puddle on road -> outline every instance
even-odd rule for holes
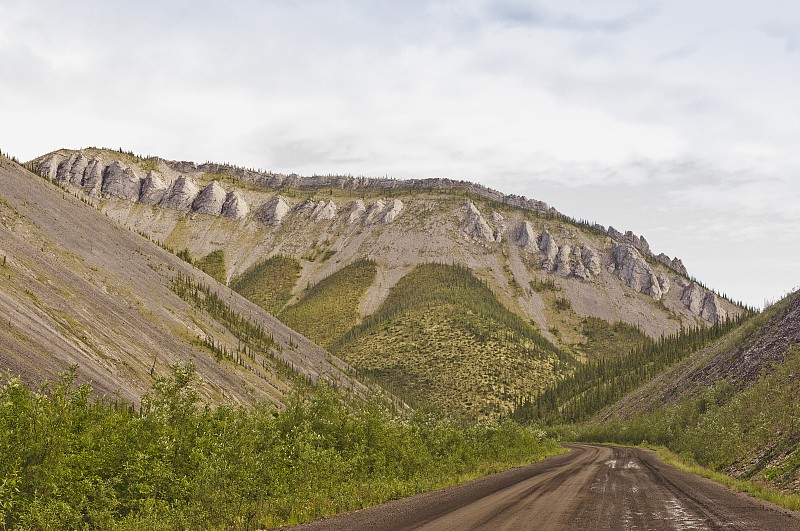
[[[606,460],[603,464],[613,469],[619,468],[624,469],[638,469],[641,467],[633,461],[628,461],[621,465],[618,460]]]
[[[703,521],[692,515],[684,508],[676,498],[672,498],[667,500],[666,499],[665,507],[667,511],[669,521],[676,523],[680,526],[676,529],[708,530],[709,528],[705,526]]]

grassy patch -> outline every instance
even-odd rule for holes
[[[210,253],[202,258],[196,261],[194,265],[222,284],[227,284],[227,271],[224,250],[220,249]]]
[[[167,248],[179,249],[184,248],[191,239],[192,232],[190,224],[186,216],[181,216],[177,221],[171,232],[165,239],[163,243]]]
[[[301,266],[297,259],[282,255],[276,255],[253,266],[240,276],[234,277],[231,281],[231,288],[272,314],[276,314],[281,310],[291,297],[292,290],[296,284],[301,272]]]
[[[359,307],[362,296],[375,280],[377,272],[376,264],[370,260],[361,259],[343,268],[308,289],[297,303],[287,308],[280,314],[280,318],[289,326],[297,330],[323,347],[327,348],[357,323],[360,317]]]
[[[488,286],[464,267],[438,264],[425,264],[418,267],[399,281],[380,308],[333,345],[332,350],[365,374],[375,378],[394,392],[413,401],[428,403],[457,416],[479,418],[495,416],[509,411],[519,396],[538,390],[564,369],[572,366],[573,360],[546,340],[529,324],[503,306]]]

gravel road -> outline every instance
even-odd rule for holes
[[[595,530],[599,531],[636,530],[710,530],[785,531],[800,530],[800,513],[786,510],[729,490],[711,481],[679,470],[660,461],[654,452],[642,449],[585,445],[571,445],[572,452],[532,465],[485,477],[460,486],[423,494],[374,507],[290,528],[299,531],[344,530],[363,531],[412,529],[419,530]]]

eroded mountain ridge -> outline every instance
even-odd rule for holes
[[[378,260],[383,282],[369,292],[378,301],[365,301],[364,309],[374,308],[394,282],[413,264],[429,261],[459,261],[484,274],[497,289],[506,293],[509,305],[547,330],[550,320],[542,299],[527,286],[543,273],[562,280],[562,288],[580,315],[594,315],[610,321],[621,320],[641,326],[652,335],[672,331],[697,319],[712,323],[723,319],[737,307],[690,279],[681,260],[652,252],[646,238],[611,228],[574,222],[543,202],[505,194],[471,182],[446,179],[393,180],[340,176],[300,176],[258,172],[226,165],[168,161],[160,158],[141,158],[106,150],[61,151],[34,160],[38,172],[51,180],[81,189],[90,197],[105,201],[102,208],[113,217],[157,239],[190,249],[197,256],[223,247],[229,259],[227,278],[240,274],[265,257],[278,252],[300,257],[325,244],[329,254],[336,254],[339,267],[361,255]],[[638,303],[628,312],[618,302],[610,312],[602,309],[604,298],[618,299],[622,294],[608,282],[609,275],[650,298],[661,315],[651,323],[656,313]],[[331,262],[305,261],[301,283],[311,285],[338,269]],[[219,229],[190,214],[202,214],[239,221],[238,226]],[[248,248],[231,241],[243,233],[264,235]],[[158,212],[133,211],[131,202],[160,207]],[[180,220],[189,212],[194,230]],[[601,293],[580,287],[593,284],[601,286]],[[176,211],[170,216],[161,209]]]

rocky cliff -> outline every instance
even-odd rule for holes
[[[367,295],[378,299],[361,305],[365,308],[375,308],[390,287],[414,264],[429,262],[461,262],[483,275],[510,308],[537,323],[545,332],[553,327],[553,315],[546,296],[527,288],[532,282],[552,276],[577,315],[627,321],[655,336],[697,322],[717,322],[738,308],[689,279],[681,260],[653,252],[644,237],[596,225],[586,225],[567,218],[543,202],[505,194],[471,183],[446,179],[403,180],[326,176],[305,177],[258,172],[230,166],[169,161],[157,158],[139,159],[120,153],[101,150],[63,151],[38,158],[34,163],[42,175],[100,200],[105,213],[176,248],[188,248],[198,257],[220,248],[226,252],[228,278],[240,274],[267,256],[279,253],[303,258],[300,286],[314,284],[359,256],[378,261],[380,282]],[[135,202],[161,207],[158,212],[132,209]],[[214,225],[213,218],[236,220],[240,225]],[[335,260],[320,262],[311,258],[323,252]],[[184,213],[203,214],[186,222]],[[568,343],[569,337],[552,337]],[[629,297],[630,292],[647,298]]]
[[[89,159],[82,152],[66,155],[54,153],[37,162],[37,168],[40,173],[50,179],[62,184],[81,187],[89,196],[107,198],[111,197],[154,205],[176,210],[188,210],[199,213],[241,219],[247,215],[250,208],[239,193],[225,190],[216,180],[201,189],[190,177],[182,176],[166,181],[152,170],[142,177],[142,170],[121,160],[109,160],[109,157],[95,154]]]

